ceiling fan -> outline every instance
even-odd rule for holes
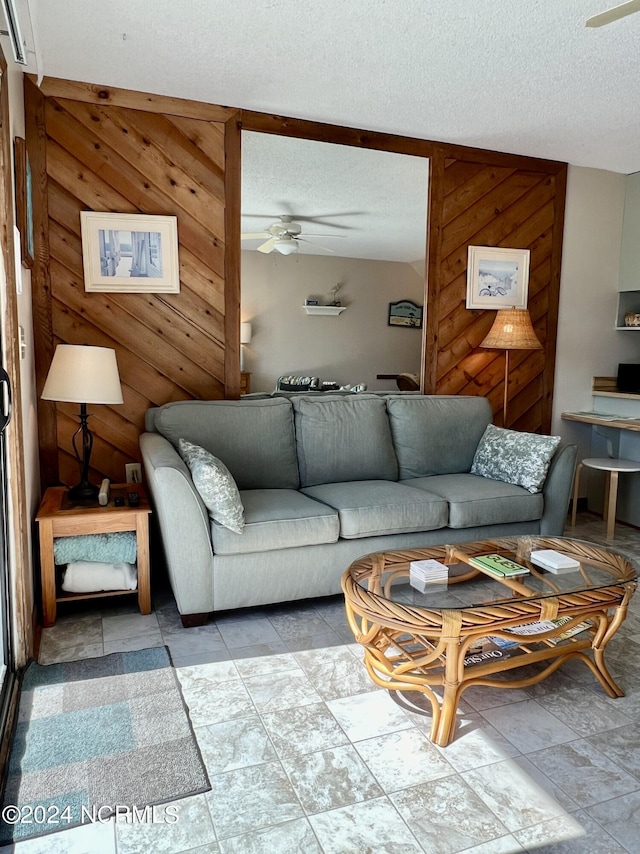
[[[302,227],[299,222],[294,221],[293,216],[287,215],[281,215],[278,222],[274,222],[262,232],[244,233],[240,236],[243,240],[267,238],[265,242],[257,247],[257,251],[268,254],[275,250],[282,254],[287,255],[298,252],[298,242],[306,242],[328,252],[335,251],[301,236]],[[344,239],[344,235],[324,234],[311,234],[312,237],[326,237]]]
[[[586,26],[594,28],[603,26],[636,12],[640,11],[640,0],[627,0],[629,1],[589,18],[586,22]]]

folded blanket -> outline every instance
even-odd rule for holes
[[[67,564],[76,561],[97,561],[111,563],[125,562],[132,564],[136,562],[136,534],[132,531],[82,535],[54,538],[54,560],[57,565]]]
[[[119,563],[110,563],[86,561],[70,562],[63,575],[62,589],[67,592],[74,593],[85,593],[114,590],[135,590],[137,586],[137,570],[135,565],[123,562]]]

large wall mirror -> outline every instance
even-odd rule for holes
[[[364,383],[371,390],[397,389],[394,376],[401,373],[421,374],[423,328],[401,318],[389,323],[389,304],[406,301],[422,308],[425,324],[425,267],[429,161],[422,157],[250,131],[242,131],[241,268],[241,321],[251,324],[251,342],[243,346],[243,369],[251,374],[251,391],[273,392],[279,375],[319,376],[321,382],[335,381],[340,386]],[[314,305],[305,307],[306,301],[317,302],[321,308],[339,302],[330,313],[318,313]]]

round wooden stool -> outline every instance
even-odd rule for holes
[[[577,465],[575,475],[571,525],[575,527],[580,474],[583,467],[591,468],[607,472],[604,503],[604,518],[606,522],[606,539],[614,539],[615,519],[618,484],[618,475],[622,472],[640,472],[640,461],[606,458],[587,458]]]

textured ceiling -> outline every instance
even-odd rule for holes
[[[313,243],[297,243],[301,254],[334,254],[345,257],[412,262],[424,259],[426,247],[426,228],[428,161],[423,158],[244,131],[242,137],[242,232],[259,232],[285,214],[301,218],[302,238],[308,237]],[[243,249],[256,249],[264,240],[243,240]],[[319,249],[315,244],[326,247],[329,252]]]
[[[617,0],[357,0],[305,0],[296,4],[288,0],[115,0],[100,4],[83,0],[27,0],[19,0],[33,70],[40,74],[141,90],[349,126],[553,159],[627,174],[640,170],[640,13],[598,29],[586,29],[585,19],[616,4]],[[309,196],[298,199],[279,179],[268,198],[246,197],[269,213],[281,213],[278,203],[304,206],[306,214],[356,209],[355,195],[345,209],[342,197],[326,198],[311,186]]]

